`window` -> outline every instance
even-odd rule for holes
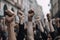
[[[14,13],[14,9],[12,8],[11,9]]]
[[[7,5],[5,4],[3,8],[4,13],[4,17],[6,14],[5,10],[7,10]]]

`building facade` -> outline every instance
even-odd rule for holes
[[[51,14],[53,19],[55,16],[59,16],[60,10],[60,0],[51,0]]]
[[[45,17],[44,16],[42,12],[42,7],[38,5],[36,0],[0,0],[0,6],[1,4],[0,9],[0,14],[1,16],[5,16],[5,12],[4,14],[5,10],[10,9],[15,12],[16,16],[19,9],[20,10],[25,14],[25,21],[28,21],[28,17],[27,19],[28,15],[28,11],[31,9],[33,9],[35,13],[35,16],[34,17],[37,15],[39,15],[42,20],[43,18],[41,17]],[[38,10],[38,11],[37,12],[37,10]],[[33,19],[34,19],[35,18],[33,18]]]
[[[27,15],[25,17],[27,22],[28,18],[27,20],[28,12],[31,8],[32,9],[34,10],[35,14],[37,14],[37,10],[35,9],[37,9],[37,5],[38,5],[36,0],[23,0],[22,10],[24,10],[24,14]],[[34,19],[34,18],[33,17],[33,19]]]
[[[17,0],[1,0],[0,5],[1,5],[0,10],[1,11],[0,15],[4,16],[5,15],[4,11],[5,13],[5,10],[10,9],[15,12],[16,16],[17,15],[17,11],[20,10],[21,10],[21,3]]]
[[[24,10],[24,14],[26,15],[26,20],[27,22],[28,11],[31,9],[33,9],[35,13],[34,17],[32,18],[35,19],[33,18],[39,15],[41,19],[44,19],[44,16],[42,11],[42,7],[38,5],[36,0],[23,0],[22,10]]]
[[[43,20],[44,19],[44,15],[42,10],[42,6],[38,5],[37,8],[38,11],[37,12],[39,17],[40,15],[40,19]]]

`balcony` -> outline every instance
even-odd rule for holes
[[[21,9],[21,5],[16,2],[9,0],[3,0],[14,6],[18,8],[19,9]]]

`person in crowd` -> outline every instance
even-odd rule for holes
[[[5,22],[7,26],[8,34],[8,40],[16,40],[16,37],[14,31],[15,22],[14,21],[15,13],[9,9],[7,9],[6,12],[7,16],[6,14],[5,21],[7,22]]]
[[[44,29],[47,35],[48,33],[49,35],[50,30],[49,26],[48,21],[45,17],[44,20],[44,25],[45,25]]]
[[[46,35],[45,30],[43,26],[42,25],[41,20],[40,22],[40,17],[38,15],[36,22],[36,26],[39,30],[40,32],[40,36],[41,36],[43,40],[47,40],[47,33]],[[38,26],[37,27],[37,25],[38,25]],[[41,39],[40,38],[40,40],[41,40]]]
[[[19,11],[18,11],[19,23],[19,30],[17,38],[17,40],[24,40],[25,36],[25,28],[24,30],[25,25],[24,20],[24,16],[23,12]]]
[[[32,22],[32,18],[34,13],[31,9],[28,13],[29,13],[28,16],[29,16],[28,18],[28,22],[27,26],[24,22],[24,14],[20,11],[18,12],[19,20],[20,18],[19,28],[19,32],[17,38],[17,40],[24,40],[24,38],[27,40],[34,40],[33,35],[33,31]],[[31,27],[30,25],[31,23]],[[25,38],[25,36],[26,36],[26,37]]]
[[[5,24],[5,17],[2,17],[0,21],[0,36],[2,39],[3,40],[7,40],[7,35],[8,37],[7,32],[7,26]]]
[[[34,40],[33,28],[33,24],[32,26],[33,22],[32,22],[34,14],[34,13],[33,9],[32,9],[28,11],[28,20],[27,31],[27,40]]]
[[[47,14],[47,18],[49,22],[50,34],[52,38],[52,40],[60,40],[60,38],[57,37],[60,36],[60,20],[59,16],[55,17],[55,23],[57,31],[55,30],[52,24],[52,20],[50,14]]]
[[[45,17],[44,22],[45,25],[44,30],[47,36],[47,40],[52,40],[52,38],[50,34],[50,30],[48,21]]]
[[[40,22],[40,17],[38,15],[35,19],[35,23],[34,34],[34,40],[42,40],[41,31],[40,33],[41,29],[40,31],[40,25],[39,20]],[[43,30],[43,29],[42,28],[42,30]]]
[[[0,40],[1,40],[2,36],[3,29],[2,18],[1,16],[0,19]]]

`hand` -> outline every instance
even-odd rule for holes
[[[13,21],[14,17],[15,16],[10,17],[6,15],[6,22],[11,23]]]
[[[24,16],[23,12],[19,11],[18,14],[20,21],[21,25],[22,24],[24,23],[24,19],[25,15]]]
[[[50,14],[47,14],[47,18],[50,23],[51,18]]]
[[[40,16],[36,16],[35,20],[36,24],[39,24],[40,20]]]
[[[13,20],[15,16],[14,12],[11,11],[11,10],[6,10],[6,12],[8,15],[6,15],[6,22],[11,23]],[[9,16],[10,15],[10,16]]]
[[[40,16],[37,16],[36,19],[36,21],[40,21]]]
[[[18,15],[21,21],[23,19],[24,21],[24,16],[26,16],[22,13],[24,12],[18,11]]]
[[[34,12],[35,11],[31,10],[28,12],[28,21],[32,21],[32,17],[34,16]]]
[[[5,11],[8,16],[11,16],[16,14],[12,11],[8,9]]]

